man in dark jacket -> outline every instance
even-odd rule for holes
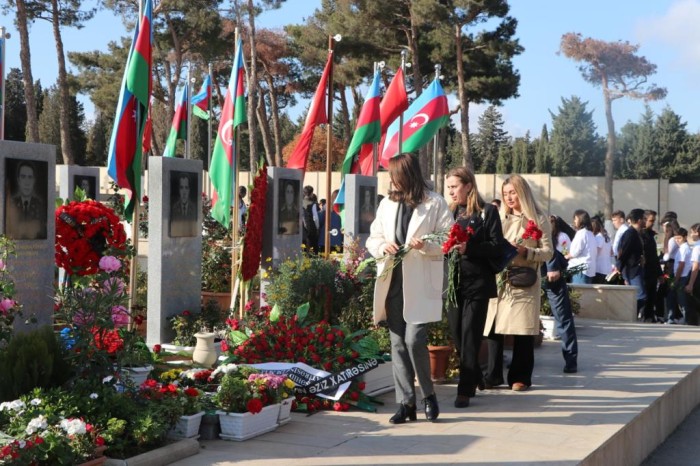
[[[657,300],[657,290],[659,278],[662,274],[661,266],[657,250],[656,233],[653,229],[657,214],[654,210],[646,210],[644,213],[644,227],[641,232],[643,247],[644,267],[644,282],[646,297],[646,303],[643,316],[644,322],[657,322],[657,315],[663,316],[664,312],[663,309],[655,314],[655,304]]]
[[[626,285],[631,285],[637,287],[637,306],[638,316],[645,315],[646,292],[644,281],[644,248],[641,233],[643,226],[644,211],[641,209],[632,209],[628,215],[627,220],[630,227],[622,236],[618,248],[618,253],[616,263],[616,268],[621,274]]]

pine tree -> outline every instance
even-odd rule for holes
[[[552,159],[552,167],[551,174],[555,176],[600,176],[603,172],[601,157],[598,150],[597,137],[591,111],[587,111],[586,104],[579,97],[573,96],[569,99],[561,98],[562,105],[558,109],[559,113],[555,114],[550,111],[553,122],[550,144],[550,152]]]
[[[534,173],[549,173],[551,168],[549,153],[549,134],[546,123],[545,125],[544,123],[539,140],[537,140],[535,158],[535,162]]]
[[[26,141],[27,112],[22,71],[16,68],[12,68],[6,77],[5,86],[5,130],[4,135],[6,140],[22,141]]]
[[[498,158],[500,146],[508,141],[507,133],[503,128],[504,122],[501,114],[495,106],[489,106],[479,118],[479,131],[474,142],[474,148],[478,155],[480,162],[478,171],[481,173],[495,173],[496,167],[496,162]],[[513,166],[509,161],[508,167]]]

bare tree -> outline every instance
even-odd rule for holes
[[[608,133],[605,161],[605,199],[604,214],[607,219],[611,218],[613,207],[613,197],[612,192],[614,164],[614,155],[616,148],[616,137],[612,109],[612,101],[624,97],[643,100],[647,102],[664,98],[667,93],[666,89],[647,82],[648,77],[656,73],[656,65],[651,63],[644,57],[636,55],[639,46],[625,41],[609,42],[588,38],[583,39],[580,33],[567,33],[562,36],[560,50],[565,56],[583,64],[578,67],[583,79],[596,87],[602,87]]]

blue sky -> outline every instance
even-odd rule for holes
[[[511,14],[519,20],[517,35],[526,51],[514,60],[521,75],[520,97],[506,101],[500,109],[505,122],[505,127],[511,136],[522,136],[528,131],[537,138],[544,123],[551,129],[551,111],[557,114],[562,98],[577,96],[588,102],[587,109],[592,110],[598,133],[603,136],[606,132],[601,90],[583,81],[574,61],[557,54],[561,37],[566,32],[580,32],[583,36],[608,41],[622,40],[641,45],[639,53],[658,66],[657,73],[649,81],[668,88],[667,99],[649,104],[657,116],[666,105],[680,115],[690,132],[700,132],[700,88],[697,84],[700,76],[700,0],[592,0],[582,1],[542,0],[511,0]],[[82,30],[67,29],[63,31],[65,51],[106,50],[108,42],[126,34],[120,19],[114,17],[107,11],[103,11]],[[33,73],[46,86],[55,82],[57,69],[53,37],[48,23],[37,22],[30,32]],[[265,12],[258,19],[259,27],[278,27],[288,23],[300,23],[321,3],[308,0],[288,0],[281,10]],[[638,121],[644,110],[643,102],[620,98],[613,103],[613,116],[618,130],[628,121]],[[0,22],[13,35],[7,42],[6,69],[19,66],[19,41],[11,17],[0,16]],[[470,114],[472,132],[476,129],[478,116],[483,112],[485,106],[472,106]],[[291,111],[294,117],[306,107],[303,102]],[[92,105],[82,98],[89,117]]]

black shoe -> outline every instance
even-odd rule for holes
[[[438,418],[440,412],[436,396],[434,393],[429,396],[423,400],[426,418],[428,421],[433,422]]]
[[[457,396],[454,403],[455,408],[465,408],[469,406],[470,402],[469,396],[465,395],[457,395]]]
[[[570,374],[577,373],[577,367],[575,366],[570,366],[572,367],[566,366],[563,370],[564,373]]]
[[[399,408],[395,415],[390,418],[389,422],[393,424],[401,424],[405,423],[407,419],[413,421],[417,421],[417,416],[416,405],[407,405],[403,403],[399,405]]]

